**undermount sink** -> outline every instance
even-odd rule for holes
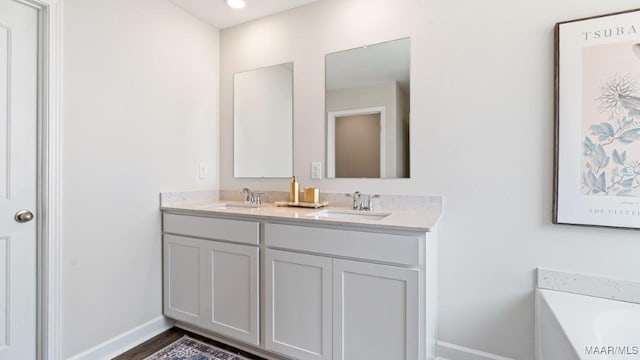
[[[389,213],[361,211],[336,210],[324,210],[308,214],[308,216],[320,218],[326,218],[347,219],[370,220],[379,220],[383,219],[391,214]]]
[[[262,207],[263,205],[252,204],[234,203],[233,204],[227,203],[218,203],[220,204],[215,204],[203,206],[202,209],[211,210],[218,210],[237,209],[258,208]]]

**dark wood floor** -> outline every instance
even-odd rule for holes
[[[256,356],[222,343],[218,342],[176,327],[174,327],[157,336],[114,358],[111,360],[141,360],[151,355],[177,340],[183,336],[187,335],[194,339],[210,344],[252,360],[264,360],[263,358]]]

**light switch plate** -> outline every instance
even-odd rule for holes
[[[208,163],[200,163],[199,166],[199,177],[200,179],[204,179],[208,178]]]
[[[314,179],[321,179],[322,177],[322,163],[320,162],[312,162],[311,165],[311,178]]]

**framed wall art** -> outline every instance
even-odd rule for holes
[[[555,122],[554,223],[640,229],[640,9],[559,23],[555,27]]]

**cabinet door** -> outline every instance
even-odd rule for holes
[[[258,247],[208,241],[206,247],[206,273],[205,277],[207,298],[205,304],[207,304],[206,319],[203,327],[218,333],[256,345],[259,343],[258,320],[259,293],[258,284]]]
[[[205,240],[196,239],[164,234],[164,255],[163,259],[164,265],[164,312],[168,317],[190,323],[199,324],[204,320],[205,298],[204,287],[205,283],[204,279],[206,244]]]
[[[402,359],[419,359],[419,298],[418,294],[419,276],[418,270],[335,259],[333,263],[333,305],[334,309],[333,330],[333,360]]]
[[[266,249],[265,255],[265,345],[267,349],[301,360],[314,359],[331,359],[331,331],[332,315],[331,292],[331,259],[323,257]]]

